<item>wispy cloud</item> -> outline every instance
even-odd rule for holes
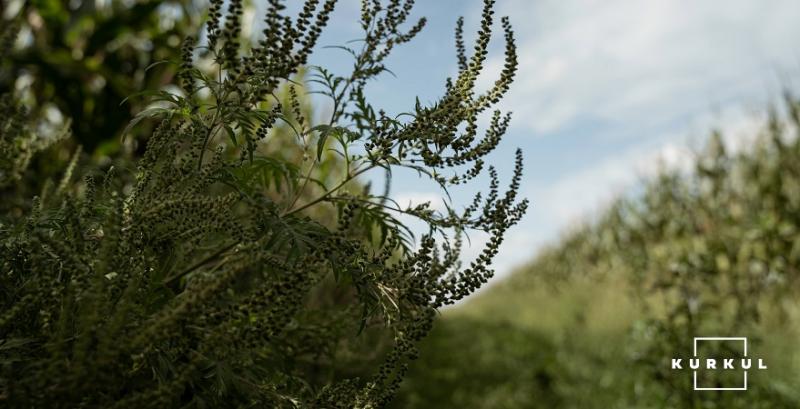
[[[540,134],[556,131],[577,121],[614,124],[626,123],[630,127],[651,128],[737,100],[765,94],[766,86],[778,81],[784,69],[800,68],[799,59],[793,52],[799,31],[796,22],[800,17],[800,2],[793,0],[681,0],[659,1],[619,0],[549,0],[537,1],[511,0],[500,3],[500,14],[510,15],[517,31],[520,47],[520,76],[506,103],[526,126]],[[498,55],[489,64],[497,69],[502,64]]]

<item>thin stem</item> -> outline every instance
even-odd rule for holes
[[[201,150],[198,160],[198,170],[202,170],[202,164],[206,148],[208,144],[213,137],[216,132],[217,127],[216,125],[220,112],[222,108],[220,101],[224,102],[227,97],[227,91],[223,88],[222,90],[223,94],[216,101],[216,107],[214,114],[210,123],[208,127],[208,131]],[[222,67],[220,66],[218,70],[218,80],[221,85],[222,82]]]
[[[306,209],[322,201],[326,200],[329,196],[360,175],[364,173],[369,170],[373,169],[376,165],[370,165],[365,168],[358,171],[350,175],[341,182],[336,186],[321,196],[315,199],[296,209],[286,212],[281,216],[288,216],[296,213]]]
[[[174,275],[163,280],[163,285],[170,285],[175,281],[188,274],[194,271],[228,251],[237,245],[240,241],[236,241],[222,248],[200,261],[194,264],[181,272]]]
[[[311,177],[311,173],[312,173],[317,163],[317,159],[315,158],[310,167],[300,188],[296,191],[291,203],[287,206],[287,210],[293,208],[296,203],[299,199],[306,187]]]
[[[216,123],[220,110],[220,106],[217,106],[208,131],[205,138],[198,160],[198,170],[202,170],[202,165],[203,159],[208,143],[212,139],[216,129],[217,128]]]

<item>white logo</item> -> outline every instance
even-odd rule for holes
[[[695,337],[693,343],[693,358],[688,359],[688,369],[691,369],[693,373],[693,386],[695,391],[743,391],[748,389],[748,370],[754,369],[763,370],[767,368],[762,359],[753,360],[752,358],[748,358],[748,342],[746,337]],[[741,342],[743,346],[742,353],[743,357],[739,359],[731,358],[722,359],[712,358],[703,358],[698,355],[698,347],[701,342],[724,342],[730,341]],[[713,371],[732,371],[737,370],[742,372],[742,381],[739,385],[733,386],[721,386],[711,387],[698,385],[698,370]],[[671,366],[673,370],[680,370],[684,369],[684,360],[680,358],[673,358],[671,362]],[[754,361],[757,366],[753,368]]]

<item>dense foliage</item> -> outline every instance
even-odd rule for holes
[[[436,212],[427,204],[402,208],[384,191],[376,193],[359,181],[370,172],[391,173],[399,168],[413,169],[445,190],[473,181],[483,170],[483,158],[498,145],[510,118],[496,111],[483,135],[479,135],[478,116],[495,105],[508,89],[517,66],[512,30],[502,18],[507,64],[490,90],[475,90],[476,79],[483,69],[493,25],[493,1],[486,0],[472,56],[466,55],[460,19],[456,30],[459,76],[446,82],[442,98],[398,118],[389,117],[369,100],[364,86],[387,69],[382,65],[393,48],[409,41],[424,27],[424,18],[404,29],[414,1],[362,1],[360,48],[344,47],[354,58],[353,71],[342,77],[322,67],[309,67],[308,80],[333,102],[331,115],[318,124],[303,110],[303,69],[335,5],[335,1],[307,0],[296,17],[286,16],[281,0],[269,1],[262,40],[252,48],[242,47],[242,0],[212,0],[204,40],[184,39],[178,73],[180,91],[157,91],[124,133],[138,128],[144,119],[158,121],[141,159],[112,158],[112,166],[98,167],[77,149],[58,178],[35,190],[26,187],[28,159],[52,144],[13,92],[4,96],[0,114],[0,156],[3,197],[17,197],[1,207],[0,222],[0,402],[5,407],[155,407],[383,407],[392,399],[421,340],[430,332],[437,309],[471,294],[492,276],[490,265],[506,232],[524,213],[528,202],[517,198],[523,164],[520,152],[509,188],[502,192],[496,172],[489,166],[490,189],[459,211],[454,204]],[[462,269],[460,251],[463,236],[476,229],[491,236],[478,258]],[[415,241],[398,215],[411,216],[427,224],[429,232]],[[20,25],[6,24],[3,53],[8,57],[13,31]]]
[[[793,408],[800,404],[796,383],[799,367],[795,341],[800,330],[798,295],[800,204],[800,104],[788,96],[784,110],[772,113],[751,145],[739,151],[731,151],[721,134],[713,133],[705,150],[697,155],[692,170],[666,170],[632,197],[622,198],[594,221],[568,234],[558,245],[544,251],[534,262],[445,319],[424,346],[421,360],[413,367],[400,401],[411,407],[443,406],[454,400],[468,407],[665,408]],[[750,372],[748,392],[695,392],[690,372],[673,372],[669,359],[690,356],[694,336],[747,336],[752,356],[764,358],[769,370]],[[442,359],[443,352],[464,345],[477,360]],[[516,361],[526,361],[530,366],[522,369]],[[454,374],[466,375],[455,381]],[[723,382],[709,378],[703,382]]]

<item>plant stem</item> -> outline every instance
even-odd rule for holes
[[[188,274],[194,271],[207,263],[213,260],[222,254],[228,251],[237,245],[240,241],[236,241],[218,250],[212,254],[200,261],[194,264],[183,271],[165,279],[161,282],[165,285],[170,285],[175,281]]]
[[[346,184],[367,171],[372,169],[376,165],[370,165],[350,175],[341,182],[336,186],[321,196],[315,199],[296,209],[286,212],[281,216],[288,216],[296,213],[306,209],[326,199],[333,193],[341,188]]]

